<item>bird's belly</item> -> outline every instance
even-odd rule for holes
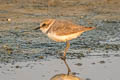
[[[49,33],[47,34],[49,38],[55,41],[60,42],[65,42],[69,40],[71,40],[78,37],[82,32],[80,32],[76,33],[67,35],[64,35],[60,36],[53,33]]]

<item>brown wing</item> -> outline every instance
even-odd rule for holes
[[[56,20],[56,21],[52,26],[52,31],[56,33],[56,34],[61,36],[64,35],[69,35],[74,33],[87,31],[93,29],[91,27],[87,27],[81,26],[74,24],[73,23],[68,21],[64,21]]]

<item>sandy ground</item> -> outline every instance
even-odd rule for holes
[[[34,31],[33,29],[37,27],[42,19],[50,18],[61,19],[69,20],[77,24],[85,26],[93,26],[97,29],[87,32],[83,33],[80,37],[71,41],[71,46],[68,52],[67,56],[68,62],[73,72],[78,76],[85,79],[96,80],[116,80],[120,79],[119,74],[120,74],[119,70],[120,62],[119,64],[120,56],[120,4],[119,0],[63,0],[0,0],[0,80],[29,80],[43,80],[48,80],[56,74],[62,73],[66,73],[66,68],[62,61],[59,58],[59,56],[62,52],[65,46],[65,43],[57,43],[49,39],[40,31]]]

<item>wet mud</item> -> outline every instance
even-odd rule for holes
[[[90,27],[96,27],[96,29],[91,31],[85,32],[79,37],[75,39],[70,41],[71,45],[69,51],[68,49],[67,59],[70,60],[78,59],[81,60],[85,58],[86,59],[90,57],[93,57],[97,59],[96,57],[101,57],[103,60],[101,60],[97,62],[91,62],[91,65],[102,64],[106,64],[109,62],[104,61],[104,58],[108,58],[113,59],[110,57],[119,58],[120,58],[120,4],[119,0],[100,0],[102,1],[96,0],[29,0],[0,0],[0,62],[1,66],[10,64],[14,65],[17,63],[22,62],[37,61],[35,62],[43,61],[43,62],[49,59],[59,59],[59,57],[63,52],[65,45],[65,43],[57,43],[51,40],[45,35],[40,31],[36,31],[33,29],[40,25],[40,22],[44,19],[49,18],[62,19],[69,20],[77,24]],[[72,65],[80,66],[78,67],[85,65],[78,61],[78,63]],[[18,65],[14,68],[22,68],[22,67]],[[2,80],[8,80],[3,77]],[[110,80],[114,80],[116,79],[112,79]],[[94,80],[97,78],[93,79]]]

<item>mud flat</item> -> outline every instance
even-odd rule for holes
[[[119,70],[120,62],[119,64],[120,56],[120,4],[119,0],[99,0],[101,1],[95,0],[50,0],[52,1],[44,0],[0,0],[0,80],[29,80],[36,80],[50,80],[48,79],[56,74],[63,73],[67,72],[66,71],[65,66],[61,60],[59,58],[65,46],[65,43],[57,43],[48,39],[42,32],[32,30],[36,27],[39,26],[41,20],[47,18],[65,19],[84,26],[92,26],[96,27],[96,30],[91,31],[83,33],[80,37],[71,41],[71,46],[69,50],[67,55],[68,63],[73,71],[78,76],[85,79],[96,80],[118,80],[119,78],[118,74],[120,74]],[[59,65],[54,65],[55,62]],[[54,66],[49,67],[47,67],[51,65],[53,65]]]

